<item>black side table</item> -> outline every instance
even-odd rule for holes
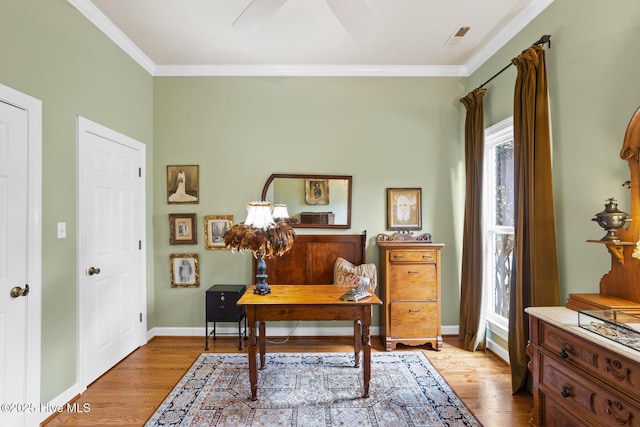
[[[205,350],[208,350],[208,339],[210,334],[208,331],[209,322],[213,322],[213,339],[216,340],[216,322],[238,322],[239,350],[242,350],[242,337],[246,338],[247,321],[246,320],[246,307],[235,304],[245,292],[246,285],[224,285],[216,284],[206,290],[206,299],[205,340]],[[242,330],[241,323],[244,318],[244,334]]]

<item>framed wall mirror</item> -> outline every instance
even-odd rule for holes
[[[277,204],[286,204],[290,216],[296,218],[299,222],[291,225],[300,228],[334,228],[347,229],[351,227],[352,187],[352,176],[342,175],[316,175],[294,174],[272,174],[265,183],[262,194],[262,200]]]

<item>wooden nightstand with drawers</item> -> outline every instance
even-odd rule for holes
[[[440,275],[440,254],[444,244],[430,242],[430,235],[426,234],[415,237],[401,232],[391,236],[384,234],[378,235],[377,242],[379,249],[380,287],[380,297],[383,301],[380,319],[381,337],[387,351],[395,349],[398,343],[415,346],[429,343],[434,350],[440,350],[442,346],[441,326]]]

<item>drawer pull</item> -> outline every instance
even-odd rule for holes
[[[409,312],[416,313],[421,311],[418,309],[410,309]]]
[[[423,255],[423,259],[431,259],[434,257],[431,255]]]
[[[418,274],[418,271],[408,271],[408,274]]]
[[[437,302],[437,299],[435,298],[427,298],[426,301],[429,302]]]
[[[565,385],[562,390],[560,394],[565,398],[568,398],[571,394],[571,388],[569,385]]]
[[[569,357],[569,353],[567,353],[571,351],[571,347],[568,343],[564,343],[566,344],[563,344],[562,349],[560,353],[560,355],[563,359],[567,359]]]
[[[405,258],[404,255],[394,255],[394,257],[393,255],[394,259],[403,259]]]

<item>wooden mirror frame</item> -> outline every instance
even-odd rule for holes
[[[612,256],[611,270],[603,276],[600,282],[600,294],[625,299],[640,304],[640,262],[637,245],[640,234],[640,108],[638,108],[633,115],[627,127],[620,155],[621,159],[627,161],[630,172],[631,210],[630,216],[631,220],[628,227],[620,229],[618,234],[621,241],[607,244],[608,249]]]
[[[618,310],[635,315],[640,315],[640,244],[638,240],[640,235],[640,108],[638,108],[632,117],[625,133],[623,144],[620,154],[621,159],[627,161],[630,172],[631,221],[628,226],[618,230],[617,234],[621,241],[605,241],[587,240],[591,242],[595,242],[606,245],[611,257],[611,270],[600,279],[600,292],[596,294],[570,294],[566,307],[577,311],[582,310]]]
[[[346,219],[346,224],[319,224],[315,223],[311,224],[302,223],[290,224],[294,227],[299,228],[319,228],[342,229],[347,229],[351,228],[352,194],[352,176],[348,175],[331,175],[309,174],[283,174],[272,174],[265,183],[262,193],[262,200],[268,200],[274,203],[284,203],[287,201],[277,200],[269,200],[268,198],[269,188],[275,179],[291,179],[314,180],[345,180],[347,183],[347,196]]]

